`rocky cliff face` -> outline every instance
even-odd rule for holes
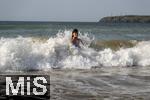
[[[108,23],[150,23],[150,16],[139,16],[133,15],[130,15],[126,16],[114,16],[106,17],[102,18],[99,22]]]

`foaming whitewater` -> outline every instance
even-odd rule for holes
[[[27,38],[23,37],[11,38],[1,38],[0,41],[0,70],[3,71],[17,71],[38,70],[45,70],[53,68],[64,68],[85,69],[89,69],[93,67],[103,67],[124,66],[149,66],[150,64],[150,41],[146,41],[140,42],[138,44],[131,48],[120,48],[119,50],[115,51],[109,48],[106,48],[102,50],[95,50],[94,48],[90,48],[90,43],[95,39],[87,33],[81,34],[81,32],[79,37],[83,40],[84,44],[84,45],[81,46],[81,49],[75,48],[71,48],[70,43],[71,31],[65,31],[63,32],[59,32],[56,36],[52,37],[45,41],[39,41],[37,38],[36,40],[31,37],[27,37]]]

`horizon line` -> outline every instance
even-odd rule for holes
[[[34,21],[30,20],[0,20],[0,22],[62,22],[63,23],[64,22],[73,23],[71,22],[76,23],[96,23],[100,21],[47,21],[33,20]]]

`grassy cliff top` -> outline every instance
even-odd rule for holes
[[[110,16],[102,18],[99,22],[110,23],[150,23],[150,15],[145,16],[133,15],[126,15],[124,16]]]

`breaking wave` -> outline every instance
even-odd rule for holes
[[[86,33],[82,34],[80,32],[80,38],[84,41],[84,45],[80,46],[83,47],[80,49],[76,48],[72,48],[70,45],[70,35],[71,31],[63,31],[65,32],[60,32],[54,37],[49,37],[51,38],[44,40],[39,38],[26,37],[22,37],[20,36],[16,38],[1,38],[0,41],[0,70],[2,71],[6,71],[10,70],[15,71],[39,70],[45,70],[53,68],[64,68],[85,69],[89,69],[93,67],[103,67],[124,66],[149,66],[150,64],[150,41],[142,41],[135,44],[129,47],[125,48],[123,47],[117,48],[117,50],[107,47],[100,49],[96,49],[92,47],[91,48],[91,43],[96,40],[92,36]]]

